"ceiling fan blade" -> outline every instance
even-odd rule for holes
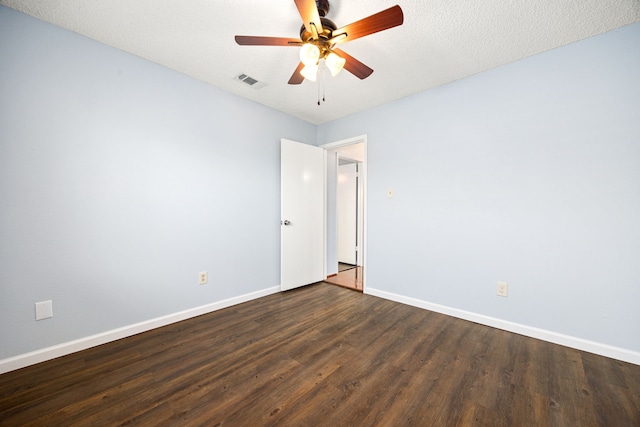
[[[295,85],[301,84],[303,82],[304,78],[300,73],[300,72],[304,67],[304,63],[300,62],[296,69],[292,75],[288,82],[288,84]]]
[[[332,38],[346,33],[346,37],[336,39],[336,43],[342,43],[349,41],[400,25],[403,23],[403,14],[401,6],[397,5],[338,29],[332,32]]]
[[[315,24],[315,26],[317,33],[322,33],[323,29],[318,10],[316,4],[316,0],[294,0],[302,19],[304,25],[306,30],[311,33],[315,34],[312,28],[311,23]]]
[[[357,77],[361,79],[365,79],[366,78],[373,73],[374,70],[364,64],[340,49],[334,48],[333,51],[334,52],[346,60],[345,64],[343,68]]]
[[[299,39],[279,37],[246,36],[236,35],[235,38],[236,43],[240,45],[248,45],[271,46],[298,46],[302,45],[302,41]]]

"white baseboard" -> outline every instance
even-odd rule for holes
[[[634,351],[608,345],[571,336],[503,320],[496,318],[441,305],[372,288],[366,288],[365,293],[393,301],[428,310],[503,330],[588,352],[634,364],[640,365],[640,353]]]
[[[281,287],[277,286],[212,303],[142,322],[130,325],[72,341],[1,360],[0,361],[0,374],[8,372],[45,361],[100,345],[174,323],[245,302],[279,292]]]

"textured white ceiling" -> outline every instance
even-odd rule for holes
[[[2,4],[191,76],[238,95],[317,124],[333,120],[396,99],[617,28],[640,20],[640,0],[333,0],[328,16],[340,27],[397,4],[404,10],[404,25],[343,44],[341,48],[375,70],[369,78],[360,80],[345,71],[325,81],[326,103],[317,106],[318,84],[306,81],[296,86],[286,84],[298,62],[298,49],[294,47],[257,47],[236,45],[234,35],[252,35],[298,37],[301,20],[293,0],[0,0]],[[243,72],[267,84],[257,91],[233,79]]]

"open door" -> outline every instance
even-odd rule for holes
[[[324,150],[318,147],[283,139],[281,143],[281,290],[287,290],[324,280]]]

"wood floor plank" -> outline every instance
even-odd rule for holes
[[[151,374],[147,374],[126,380],[107,389],[93,392],[85,394],[88,397],[75,400],[63,407],[64,403],[53,400],[53,408],[58,407],[60,409],[49,411],[31,422],[34,426],[51,425],[61,425],[78,423],[105,422],[111,419],[105,416],[104,411],[113,411],[117,408],[127,407],[127,418],[136,416],[129,404],[131,395],[137,395],[138,392],[145,389],[154,387]]]
[[[224,426],[406,426],[640,426],[640,366],[634,365],[532,339],[323,283],[279,293],[12,372],[0,375],[0,426],[85,425]]]
[[[11,398],[4,399],[0,407],[9,407],[7,414],[31,414],[30,418],[37,414],[48,414],[75,402],[79,396],[99,394],[106,390],[140,375],[140,371],[131,368],[130,361],[137,358],[136,354],[121,353],[117,356],[107,360],[103,366],[97,366],[73,373],[54,381],[42,381],[36,376],[29,378],[30,387],[27,392],[17,393]],[[68,392],[73,389],[73,393]]]
[[[626,425],[635,421],[640,426],[640,417],[633,399],[632,394],[627,388],[624,374],[619,362],[607,363],[608,361],[591,354],[585,354],[582,359],[589,386],[588,390],[594,411],[601,425]]]
[[[279,425],[282,415],[291,412],[291,408],[298,400],[300,396],[304,396],[329,377],[346,362],[358,356],[358,351],[350,346],[338,345],[318,354],[315,359],[305,366],[306,371],[313,374],[303,378],[297,377],[289,377],[280,384],[278,388],[266,394],[262,400],[254,404],[249,411],[242,412],[243,418],[232,417],[227,420],[229,424],[244,425],[250,424],[257,419],[259,425]]]
[[[403,370],[394,364],[401,352],[402,343],[407,339],[405,334],[399,333],[398,329],[414,324],[418,320],[422,313],[412,310],[406,312],[395,310],[386,313],[389,325],[374,342],[367,344],[360,349],[360,356],[335,372],[327,381],[337,389],[342,391],[342,396],[331,415],[331,419],[340,420],[351,425],[370,418],[371,413],[370,409],[373,405],[381,412],[385,412],[384,398],[393,395],[403,375]],[[371,376],[372,371],[377,374]]]
[[[475,404],[471,404],[466,407],[459,421],[456,425],[458,427],[467,427],[471,426],[476,427],[504,427],[508,426],[505,419],[498,412],[480,405]]]
[[[512,335],[502,331],[496,331],[485,326],[482,330],[481,338],[487,345],[485,352],[474,355],[478,360],[477,372],[471,386],[473,392],[469,397],[474,403],[474,412],[480,417],[493,411],[504,415],[504,407],[501,403],[501,398],[509,396],[510,384],[516,361],[517,349],[514,344],[517,340],[509,339]]]
[[[264,394],[276,388],[287,375],[294,375],[300,372],[299,363],[291,359],[285,359],[266,365],[261,365],[259,370],[248,369],[243,370],[238,380],[233,383],[227,383],[224,390],[205,387],[192,388],[191,392],[185,395],[179,400],[172,404],[177,413],[176,421],[181,425],[215,425],[222,422],[234,414],[243,412],[247,410],[247,406],[261,399]]]
[[[387,372],[393,370],[392,374],[382,383],[387,385],[392,378],[396,378],[399,371],[386,362],[390,356],[389,352],[395,343],[403,338],[397,333],[384,333],[413,314],[409,312],[404,313],[398,310],[394,313],[390,309],[388,311],[377,311],[383,313],[388,322],[381,322],[377,325],[347,322],[341,324],[339,329],[344,330],[345,326],[358,327],[361,333],[356,336],[361,339],[365,335],[365,330],[372,331],[377,339],[375,344],[371,344],[369,338],[365,339],[365,343],[355,339],[347,338],[348,343],[360,349],[357,357],[349,361],[347,370],[341,367],[333,373],[323,384],[326,390],[323,401],[317,402],[311,402],[307,400],[300,400],[294,412],[300,415],[286,417],[286,424],[297,425],[304,422],[304,408],[312,407],[318,405],[324,408],[323,422],[331,422],[330,420],[340,420],[345,423],[349,423],[349,418],[359,413],[360,407],[353,403],[353,397],[357,396],[356,403],[364,404],[367,409],[366,399],[360,398],[360,387],[372,387],[376,391],[384,387],[373,385],[375,378],[369,375],[372,369],[377,370],[377,379],[383,378]],[[330,337],[337,335],[333,329],[323,331]],[[361,381],[365,378],[372,379],[365,384]],[[394,304],[389,304],[387,308],[393,308]],[[368,397],[374,393],[365,393]],[[311,398],[317,396],[312,393]]]

